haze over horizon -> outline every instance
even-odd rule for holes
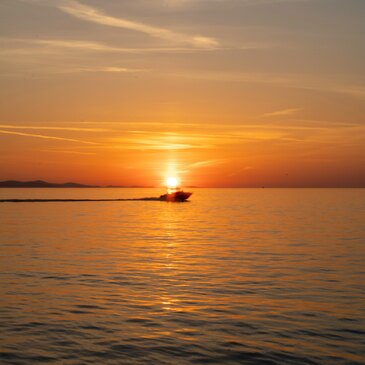
[[[56,183],[70,181],[93,185],[162,185],[167,176],[177,176],[183,184],[212,187],[365,187],[365,91],[364,66],[365,2],[360,0],[141,0],[119,2],[108,0],[3,0],[0,7],[0,180],[44,180]]]

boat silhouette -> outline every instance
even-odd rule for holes
[[[177,187],[175,188],[167,188],[167,193],[164,194],[160,196],[160,200],[171,202],[183,202],[187,200],[192,194],[192,192],[186,192]]]

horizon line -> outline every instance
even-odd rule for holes
[[[101,185],[87,184],[68,181],[66,182],[50,182],[43,180],[30,180],[24,181],[18,180],[9,179],[0,181],[0,188],[18,189],[25,188],[35,189],[40,188],[40,189],[57,188],[61,189],[64,188],[68,189],[75,188],[87,189],[94,188],[100,189],[103,188],[140,188],[144,189],[153,188],[167,188],[163,185],[117,185],[111,184]],[[263,185],[247,186],[230,186],[228,185],[224,186],[220,185],[216,186],[203,186],[189,185],[183,186],[180,188],[199,189],[364,189],[365,185],[330,185],[318,186],[316,185],[312,186],[304,185],[300,186],[266,185],[268,186]],[[51,185],[49,186],[2,186],[2,183],[30,184],[33,183],[43,183]],[[68,185],[80,185],[78,186],[66,186]]]

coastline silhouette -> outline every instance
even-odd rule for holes
[[[153,188],[153,186],[144,186],[136,185],[132,186],[118,185],[108,185],[104,186],[100,185],[93,185],[77,183],[73,182],[59,183],[54,183],[46,181],[40,180],[26,181],[8,180],[0,181],[0,188]]]

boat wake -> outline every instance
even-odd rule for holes
[[[112,198],[106,199],[108,198],[100,199],[0,199],[0,203],[32,203],[55,202],[111,202],[134,201],[154,201],[177,202],[186,202],[187,200],[192,194],[191,192],[185,192],[181,190],[177,190],[175,191],[166,193],[158,197],[129,198]]]
[[[0,203],[42,203],[63,202],[112,202],[135,201],[170,201],[165,199],[167,198],[161,197],[145,197],[143,198],[137,198],[115,199],[2,199],[1,198]],[[177,201],[180,202],[184,202],[182,201]]]

